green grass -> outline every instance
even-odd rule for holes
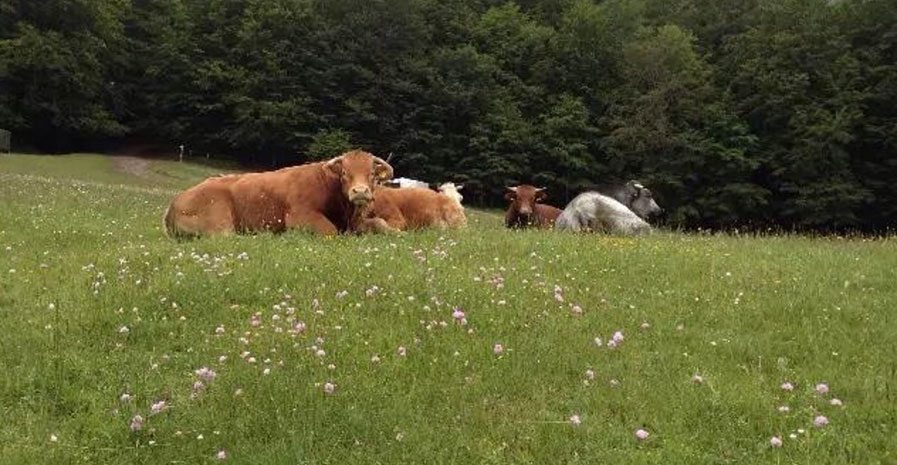
[[[593,235],[505,231],[498,215],[473,211],[468,230],[327,239],[302,233],[221,238],[176,243],[163,237],[160,218],[174,188],[209,172],[209,168],[153,163],[148,169],[164,188],[117,171],[99,156],[0,157],[0,419],[0,464],[113,464],[212,463],[219,448],[228,453],[227,463],[258,464],[536,463],[541,464],[897,463],[897,242],[892,238],[873,240],[800,237],[737,237],[663,233],[632,239]],[[194,394],[195,369],[210,366],[218,375]],[[452,321],[452,306],[464,308],[467,326]],[[626,338],[615,350],[605,346],[616,330]],[[141,431],[128,429],[134,414],[145,418]],[[819,413],[829,418],[828,426],[813,427],[812,418]],[[812,393],[817,381],[832,388],[825,396]],[[151,416],[150,405],[163,399],[168,406]],[[781,449],[768,446],[773,434],[784,437]],[[296,320],[307,326],[299,335],[289,332]],[[640,427],[651,433],[644,442],[633,435]],[[324,394],[325,381],[337,385],[333,394]],[[793,393],[779,388],[785,380],[795,384]],[[566,421],[575,413],[583,420],[577,427]],[[563,303],[555,299],[555,285],[562,289]],[[504,354],[493,354],[495,343],[503,344]]]

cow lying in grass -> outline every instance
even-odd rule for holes
[[[381,219],[372,217],[369,209],[374,197],[374,188],[381,181],[391,178],[394,171],[387,162],[366,152],[355,150],[324,162],[311,163],[268,172],[231,175],[212,177],[176,195],[164,216],[165,230],[170,237],[188,237],[219,234],[248,233],[264,231],[279,232],[293,228],[309,229],[318,233],[329,235],[350,231],[395,232]]]
[[[606,232],[614,234],[628,235],[651,231],[651,227],[645,220],[650,216],[661,212],[661,208],[657,204],[649,190],[636,181],[630,181],[622,188],[615,191],[612,197],[596,192],[588,192],[581,194],[572,200],[557,219],[556,228],[575,231],[589,231]]]
[[[375,191],[375,198],[372,211],[373,215],[386,221],[389,226],[400,230],[415,229],[430,227],[442,228],[457,227],[462,227],[466,225],[466,217],[463,208],[456,199],[430,189],[413,187],[405,188],[378,187]]]
[[[543,188],[536,188],[530,185],[521,185],[508,188],[505,198],[511,202],[505,216],[505,223],[508,228],[525,228],[529,227],[552,228],[556,219],[560,215],[561,210],[552,206],[540,203],[546,196]]]

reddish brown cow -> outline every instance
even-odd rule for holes
[[[427,188],[401,188],[379,187],[375,190],[375,200],[373,206],[373,215],[386,221],[389,226],[401,230],[431,227],[443,228],[450,227],[462,227],[466,225],[466,218],[463,207],[454,199],[446,195]]]
[[[552,228],[556,219],[560,215],[561,210],[552,206],[540,203],[546,196],[543,188],[539,188],[529,185],[521,185],[508,188],[505,198],[511,202],[505,216],[505,223],[508,228],[525,228],[533,226],[540,228]]]
[[[172,237],[185,237],[216,234],[247,233],[262,231],[281,232],[289,228],[307,228],[319,233],[328,235],[349,231],[395,231],[381,219],[373,218],[367,213],[374,197],[374,188],[379,181],[391,178],[394,171],[387,162],[366,152],[355,150],[324,162],[311,163],[268,172],[211,177],[175,196],[164,216],[165,231]]]

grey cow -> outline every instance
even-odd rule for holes
[[[633,180],[629,180],[625,185],[610,192],[610,196],[626,206],[645,221],[651,216],[661,213],[662,210],[654,199],[650,190],[642,185],[639,181]]]
[[[586,192],[577,196],[566,207],[556,221],[555,227],[562,230],[583,231],[595,231],[626,235],[636,234],[651,231],[650,225],[644,220],[654,214],[660,213],[661,210],[652,197],[651,192],[637,181],[631,181],[608,196],[597,192]]]

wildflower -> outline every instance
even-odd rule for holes
[[[380,361],[380,357],[376,354],[371,357],[371,362],[374,363],[379,363]]]
[[[151,405],[151,412],[152,414],[156,414],[160,412],[167,407],[165,400],[161,400],[156,402]]]
[[[618,343],[614,340],[612,339],[607,342],[607,346],[609,349],[613,349],[616,348],[617,344]]]
[[[571,312],[574,314],[582,314],[583,312],[582,308],[578,305],[573,305],[571,308]]]
[[[570,418],[569,416],[569,421],[573,426],[577,426],[581,424],[581,420],[579,415],[577,414],[573,414]]]
[[[404,346],[400,346],[397,350],[397,354],[400,356],[406,356],[406,352],[407,352],[406,348]]]
[[[697,384],[703,383],[704,382],[704,378],[700,375],[698,374],[694,374],[691,379],[691,381]]]
[[[595,337],[593,340],[594,343],[599,347],[603,345],[603,342],[601,338],[599,337]]]
[[[621,331],[617,331],[612,335],[612,340],[616,342],[617,344],[621,343],[624,339],[623,333]]]
[[[840,407],[844,405],[843,404],[841,400],[836,398],[832,398],[830,401],[830,403],[832,406],[836,406]]]
[[[587,369],[585,372],[585,377],[591,380],[592,378],[593,380],[595,376],[595,372],[591,369]]]
[[[51,434],[49,439],[50,441],[50,442],[54,443],[58,442],[58,438],[55,434]]]
[[[205,385],[201,382],[203,381],[195,381],[193,384],[193,389],[194,391],[198,391],[202,389],[204,386]]]
[[[323,386],[323,389],[326,394],[332,394],[334,391],[336,386],[330,382],[326,382]]]
[[[785,390],[786,391],[793,391],[794,387],[792,383],[787,381],[781,384],[781,389]]]
[[[271,371],[270,368],[265,368],[263,371],[263,375],[267,376],[268,375],[269,375]]]
[[[790,411],[790,407],[786,405],[781,405],[783,406],[779,406],[777,410],[780,412],[785,413],[789,412]]]
[[[221,460],[223,460],[227,459],[227,453],[224,449],[220,449],[216,454],[216,459]]]
[[[829,421],[826,416],[820,415],[816,415],[818,416],[814,417],[813,422],[814,426],[821,427],[826,425],[830,422]]]
[[[142,429],[143,421],[144,421],[143,417],[139,415],[135,415],[131,420],[130,423],[130,427],[131,431],[139,431]]]
[[[496,355],[500,355],[502,354],[504,350],[502,344],[498,343],[495,343],[493,347],[493,353]]]
[[[616,379],[611,379],[609,382],[609,383],[612,387],[616,387],[620,385],[620,382]]]
[[[120,402],[125,403],[129,402],[131,399],[131,395],[128,393],[123,393],[120,397]]]
[[[197,376],[206,381],[210,381],[214,379],[217,375],[214,370],[204,366],[194,371]]]
[[[641,329],[645,330],[650,328],[650,324],[647,322],[643,322],[640,326]]]
[[[769,442],[771,447],[781,447],[783,443],[780,437],[776,436],[773,436],[770,440]]]
[[[829,388],[827,384],[825,383],[817,383],[815,386],[815,392],[818,394],[823,395],[829,392]]]
[[[645,440],[646,439],[650,436],[649,432],[643,429],[639,429],[634,432],[637,439],[641,440]]]
[[[452,317],[456,320],[461,321],[459,320],[465,319],[465,314],[459,307],[455,307],[452,313]]]
[[[130,330],[129,329],[127,326],[123,325],[119,328],[118,332],[121,334],[128,334]]]
[[[315,353],[316,356],[319,357],[323,357],[327,354],[326,353],[323,349],[318,349]]]

